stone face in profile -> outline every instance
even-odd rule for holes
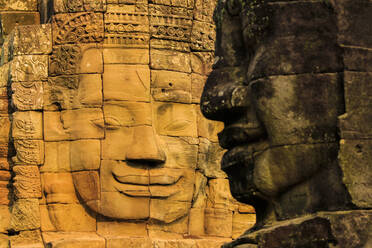
[[[248,242],[263,247],[288,247],[286,239],[299,229],[298,236],[291,239],[293,247],[324,245],[334,242],[340,242],[349,231],[344,229],[336,234],[339,221],[353,221],[353,204],[360,208],[370,207],[371,177],[356,177],[357,172],[369,167],[370,159],[365,150],[372,148],[363,139],[370,139],[370,129],[363,124],[370,119],[368,114],[352,118],[348,116],[355,116],[358,108],[362,111],[371,106],[371,98],[362,96],[371,94],[369,89],[361,93],[363,105],[354,105],[351,99],[360,97],[350,92],[367,87],[369,80],[360,78],[363,72],[348,72],[347,66],[343,65],[344,61],[355,60],[362,64],[362,58],[346,56],[343,51],[350,49],[355,52],[370,46],[356,47],[342,39],[346,33],[344,24],[357,22],[365,11],[351,8],[350,1],[333,2],[328,5],[320,2],[301,2],[251,1],[241,2],[233,1],[220,2],[216,16],[218,22],[216,52],[217,61],[204,89],[201,102],[202,113],[208,118],[224,122],[225,128],[219,135],[220,145],[228,150],[222,159],[222,167],[229,177],[232,194],[239,201],[252,204],[258,210],[256,228],[246,232],[241,241],[233,242],[230,246]],[[359,154],[364,156],[363,162],[351,162],[351,142],[361,148]],[[361,226],[372,224],[371,211],[362,211],[363,219],[354,219]],[[309,214],[314,214],[320,211],[326,211],[318,220],[290,220]],[[347,39],[365,35],[356,30],[353,32],[347,29]],[[274,224],[279,220],[286,220],[289,224],[281,229]],[[311,234],[310,228],[325,228],[324,232]],[[355,247],[366,245],[368,241],[362,238]],[[357,232],[359,227],[353,226],[349,233]],[[353,141],[340,140],[340,131],[343,139],[357,139]],[[332,212],[338,210],[350,210],[346,213]],[[367,229],[362,235],[372,235]],[[263,232],[253,232],[262,227]],[[350,88],[351,82],[356,89]],[[352,74],[355,80],[349,79]]]

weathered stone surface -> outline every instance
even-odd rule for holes
[[[9,142],[10,126],[11,126],[10,119],[8,117],[4,117],[0,116],[0,142],[5,143]]]
[[[232,235],[232,211],[225,209],[212,208],[209,208],[205,209],[205,233],[209,235],[223,237],[231,237]]]
[[[114,248],[129,247],[148,248],[153,248],[151,240],[149,238],[129,237],[111,236],[113,237],[110,237],[106,238],[107,242],[107,247]]]
[[[13,171],[15,174],[13,186],[14,188],[14,193],[15,197],[19,199],[22,198],[40,198],[41,196],[41,186],[39,170],[37,166],[14,166]]]
[[[149,50],[147,49],[125,48],[114,48],[104,47],[103,50],[103,55],[104,63],[107,64],[141,64],[148,65],[150,60],[149,57]]]
[[[13,113],[12,118],[13,116],[12,125],[12,135],[13,139],[18,140],[42,140],[43,138],[43,131],[42,114],[41,112],[31,111],[27,111],[25,112],[17,112]]]
[[[44,143],[45,147],[45,161],[42,167],[40,167],[40,171],[43,172],[64,172],[71,171],[70,164],[70,156],[65,155],[70,153],[70,142],[62,141],[60,142],[46,142]]]
[[[147,223],[143,222],[136,223],[124,221],[101,220],[97,219],[97,233],[102,236],[107,238],[105,239],[109,240],[111,239],[115,240],[116,238],[121,239],[123,235],[124,236],[133,238],[136,237],[143,237],[147,236]],[[120,241],[116,241],[118,242],[120,243]]]
[[[16,0],[3,0],[1,1],[0,2],[0,10],[3,11],[13,11],[17,10],[30,11],[37,11],[37,1],[35,0],[24,0],[20,1]]]
[[[0,205],[8,205],[10,201],[11,196],[10,191],[10,187],[11,173],[8,171],[6,171],[0,170]]]
[[[73,13],[63,14],[58,14],[54,15],[52,23],[53,37],[53,43],[59,45],[59,44],[78,43],[90,43],[99,42],[103,41],[104,36],[103,23],[103,13],[81,12],[82,13],[71,14]]]
[[[367,208],[372,205],[371,198],[372,200],[372,176],[370,167],[370,162],[372,159],[372,141],[368,140],[340,140],[340,147],[339,158],[343,176],[343,181],[348,190],[352,200],[353,204],[361,208]]]
[[[78,76],[70,76],[50,77],[47,83],[44,84],[45,91],[44,96],[45,107],[43,108],[46,110],[69,109],[73,109],[89,107],[101,107],[103,103],[102,102],[102,79],[100,74],[82,74]]]
[[[157,70],[151,70],[151,91],[153,98],[157,101],[174,102],[187,103],[191,103],[191,78],[189,74],[169,71]]]
[[[38,230],[33,230],[31,231],[22,231],[17,235],[10,237],[10,244],[12,248],[20,248],[24,247],[37,248],[44,248],[44,246],[40,231]]]
[[[256,217],[254,213],[250,214],[243,214],[236,212],[233,213],[232,222],[232,238],[235,239],[242,235],[245,231],[253,227],[256,222]]]
[[[85,11],[96,12],[100,12],[105,10],[105,5],[106,1],[102,0],[91,1],[87,0],[77,0],[69,1],[57,0],[53,2],[53,8],[56,13],[75,12],[81,12]]]
[[[11,216],[9,229],[12,230],[17,231],[30,230],[40,228],[40,215],[38,199],[19,199],[14,202],[11,211]]]
[[[0,20],[2,32],[2,38],[8,36],[12,30],[13,30],[16,25],[30,25],[39,24],[40,22],[40,17],[38,12],[34,12],[14,11],[10,11],[8,12],[4,12],[0,13]],[[14,0],[11,1],[14,2]]]
[[[52,39],[51,24],[43,24],[41,25],[29,25],[21,26],[17,27],[15,33],[13,43],[12,41],[13,53],[15,55],[26,55],[43,54],[47,54],[51,53],[52,49]]]
[[[17,164],[29,164],[40,165],[44,163],[44,142],[40,140],[15,140],[14,143],[15,148],[16,152],[16,156],[12,158],[13,162]]]
[[[158,134],[172,136],[180,136],[197,137],[197,117],[196,112],[192,105],[172,103],[167,103],[155,102],[154,104],[153,117],[154,115],[155,126]]]
[[[46,80],[48,76],[48,55],[24,55],[22,56],[16,56],[11,63],[11,73],[12,81],[16,82],[19,81],[26,82],[35,81]]]
[[[150,99],[150,71],[148,66],[132,65],[105,65],[105,72],[103,76],[103,93],[105,97],[105,100],[135,101],[139,101],[148,102]]]
[[[213,143],[206,139],[200,139],[199,151],[198,158],[198,163],[197,168],[201,170],[204,175],[210,178],[226,178],[227,176],[221,169],[221,160],[222,156],[225,151],[216,143]]]
[[[68,204],[79,203],[76,195],[73,181],[71,173],[43,173],[41,177],[43,186],[43,193],[46,200],[45,204]]]
[[[96,221],[95,217],[88,214],[83,206],[79,204],[48,204],[47,208],[49,213],[50,221],[56,230],[62,232],[96,232]]]
[[[0,87],[6,87],[8,84],[10,74],[10,70],[9,70],[10,65],[8,62],[7,64],[1,65],[0,68]],[[4,47],[2,50],[2,54],[4,51]]]
[[[176,51],[167,51],[154,49],[150,49],[150,65],[151,69],[167,70],[174,71],[189,73],[191,72],[190,58],[190,54],[180,52]]]
[[[45,141],[61,141],[66,140],[89,139],[94,139],[103,138],[104,134],[102,128],[104,122],[102,109],[92,108],[84,108],[86,109],[71,110],[67,110],[60,112],[44,112],[44,123]]]
[[[85,44],[66,45],[53,46],[53,50],[49,62],[49,71],[50,75],[54,76],[63,75],[69,75],[79,73],[103,73],[103,58],[101,49],[97,49],[97,45]]]
[[[0,233],[7,233],[7,231],[9,227],[11,215],[10,211],[9,206],[5,205],[0,205]]]
[[[12,83],[12,103],[15,109],[23,111],[28,110],[39,110],[43,109],[43,92],[44,94],[43,86],[43,82],[39,81],[35,81],[31,82]]]
[[[74,232],[64,233],[48,232],[44,232],[42,235],[45,243],[47,247],[56,248],[105,248],[105,239],[94,233],[90,232]]]
[[[352,72],[344,72],[344,78],[345,82],[344,86],[345,90],[345,103],[346,113],[340,116],[339,117],[339,125],[341,133],[342,138],[349,139],[363,139],[372,137],[372,131],[370,125],[372,119],[372,115],[369,110],[372,105],[372,96],[370,93],[372,89],[370,81],[370,73]]]

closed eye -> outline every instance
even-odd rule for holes
[[[165,131],[166,130],[173,131],[181,131],[186,129],[191,123],[190,121],[186,120],[176,120],[178,119],[174,120],[170,123],[164,126]]]
[[[114,130],[119,129],[122,125],[116,118],[112,117],[105,117],[104,119],[100,118],[101,119],[92,120],[93,123],[97,126],[103,129]]]

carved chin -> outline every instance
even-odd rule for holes
[[[129,197],[119,192],[102,192],[100,200],[90,201],[86,202],[86,204],[92,211],[112,219],[129,220],[152,220],[167,223],[171,223],[187,215],[191,206],[191,202],[174,201],[166,199],[156,199],[148,197]]]

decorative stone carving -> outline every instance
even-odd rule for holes
[[[15,197],[19,199],[22,198],[37,198],[41,197],[41,193],[40,174],[37,166],[17,166],[13,167],[13,169],[14,174],[15,172],[14,182],[13,184]]]
[[[12,103],[14,107],[18,110],[24,111],[25,110],[39,110],[43,109],[43,82],[39,81],[31,81],[33,82],[28,82],[12,83]]]
[[[15,163],[40,165],[43,164],[44,160],[44,145],[43,141],[39,140],[15,140],[14,143],[15,148],[16,152],[16,156],[12,158]]]
[[[28,82],[31,81],[35,81],[46,80],[48,76],[48,57],[44,55],[26,55],[22,56],[16,56],[12,62],[11,67],[11,76],[13,82],[22,81]]]
[[[35,25],[21,26],[17,27],[14,33],[14,38],[12,46],[13,46],[13,55],[20,55],[45,54],[49,54],[52,49],[51,35],[52,36],[51,28],[51,24],[44,24],[39,26]]]

